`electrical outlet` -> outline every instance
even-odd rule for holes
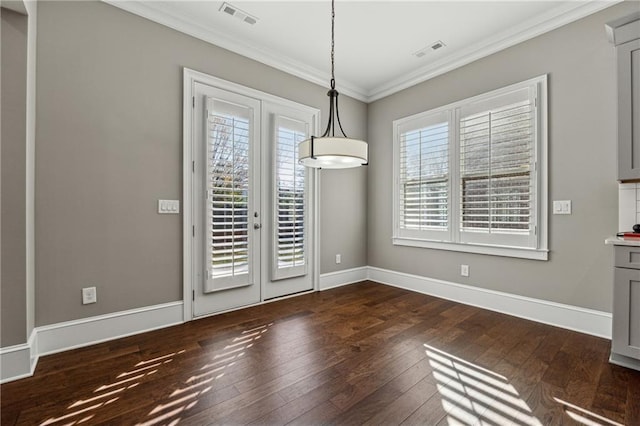
[[[464,265],[463,263],[460,267],[460,272],[461,276],[468,277],[469,275],[469,265]]]
[[[97,301],[97,292],[96,287],[88,287],[82,289],[82,304],[89,304],[96,303]]]
[[[336,264],[340,264],[341,262],[341,254],[336,254],[335,261]]]

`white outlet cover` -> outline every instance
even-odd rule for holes
[[[82,289],[82,303],[85,304],[89,304],[96,303],[97,301],[97,292],[96,287],[88,287]]]
[[[460,270],[461,276],[469,277],[469,265],[461,265],[461,269]]]

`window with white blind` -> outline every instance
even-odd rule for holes
[[[309,137],[308,123],[277,115],[274,118],[275,143],[274,148],[274,173],[273,200],[275,224],[274,228],[273,247],[274,254],[273,258],[272,279],[275,280],[305,275],[307,270],[306,208],[306,168],[298,162],[297,145]]]
[[[399,126],[399,193],[399,230],[401,235],[412,238],[426,237],[439,240],[447,240],[449,236],[449,186],[450,181],[449,166],[449,147],[450,137],[448,112],[444,111],[425,115],[416,120]]]
[[[416,115],[394,121],[394,244],[547,260],[546,144],[546,75]]]

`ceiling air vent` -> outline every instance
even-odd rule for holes
[[[220,11],[232,16],[237,19],[246,23],[253,25],[257,23],[258,19],[255,17],[226,2],[224,2],[221,6],[219,10]]]
[[[419,50],[412,54],[418,58],[421,58],[425,56],[431,51],[435,51],[440,49],[446,46],[442,41],[438,40],[430,45]]]
[[[445,44],[441,41],[436,41],[430,46],[433,51],[437,50],[445,46]]]

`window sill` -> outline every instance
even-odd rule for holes
[[[442,250],[462,252],[480,254],[509,257],[547,261],[548,259],[548,249],[533,249],[512,247],[484,245],[465,243],[460,243],[437,241],[432,241],[397,237],[392,238],[393,245],[426,248]]]

